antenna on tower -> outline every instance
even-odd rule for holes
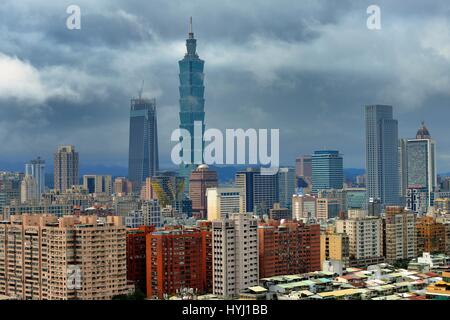
[[[142,80],[142,83],[140,88],[138,92],[139,100],[143,99],[142,98],[143,91],[144,85],[144,80]]]
[[[191,38],[192,40],[193,36],[193,31],[192,20],[192,16],[190,17],[189,32],[189,38]]]

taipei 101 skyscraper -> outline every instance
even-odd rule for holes
[[[193,170],[197,167],[199,158],[203,163],[203,150],[204,148],[203,135],[205,128],[204,120],[205,116],[204,107],[205,100],[204,99],[204,61],[200,59],[196,51],[196,40],[192,28],[192,16],[190,19],[190,28],[186,44],[187,52],[182,60],[179,61],[179,66],[180,72],[179,76],[180,82],[179,90],[180,94],[180,128],[189,131],[191,138],[191,150],[183,150],[183,152],[190,152],[190,163],[182,163],[180,166],[180,176],[184,177],[185,183],[184,189],[186,193],[189,189],[189,178]],[[197,130],[197,135],[201,131],[201,137],[194,137],[194,122],[201,122],[201,130]],[[201,141],[201,143],[196,145],[193,141]]]

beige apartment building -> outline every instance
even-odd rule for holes
[[[338,233],[331,227],[321,234],[320,241],[320,262],[322,267],[325,260],[326,261],[338,261],[342,263],[342,266],[347,267],[349,264],[349,238],[347,234],[343,233]]]
[[[326,221],[329,219],[337,218],[338,217],[340,212],[341,212],[341,202],[339,199],[325,198],[318,198],[317,200],[316,215],[316,219],[319,221]]]
[[[257,219],[253,218],[250,214],[236,213],[232,213],[228,219],[217,220],[212,222],[213,276],[213,294],[223,297],[236,297],[244,289],[249,287],[258,285],[259,277],[258,235]]]
[[[244,212],[245,204],[245,197],[241,188],[227,187],[216,187],[206,189],[207,209],[207,220],[211,221],[220,219],[225,218],[229,215],[233,213]]]
[[[385,250],[384,254],[388,263],[393,263],[399,260],[417,258],[417,239],[416,220],[416,216],[413,212],[409,211],[402,207],[398,206],[390,206],[385,209],[386,214],[384,220]]]
[[[79,185],[79,154],[75,150],[74,146],[70,145],[60,146],[57,151],[54,155],[54,189],[61,191],[65,191],[75,185]]]
[[[0,293],[20,299],[68,300],[73,299],[90,300],[111,299],[114,295],[126,294],[129,290],[126,279],[126,230],[122,223],[120,217],[107,217],[106,223],[99,223],[96,216],[84,216],[80,217],[68,216],[59,219],[51,215],[23,215],[21,216],[11,216],[9,221],[5,221],[0,224]]]
[[[316,218],[317,204],[317,197],[310,195],[300,195],[294,194],[292,197],[292,215],[295,220],[306,220],[309,218]]]
[[[379,263],[384,261],[383,252],[383,224],[380,217],[368,216],[363,216],[350,219],[336,221],[336,232],[348,234],[349,240],[349,253],[350,257],[349,262],[350,266],[359,266],[363,267],[369,265]]]

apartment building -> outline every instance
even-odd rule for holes
[[[207,259],[204,259],[207,254],[204,250],[206,249],[207,238],[211,234],[206,230],[193,227],[187,228],[178,226],[173,228],[169,226],[151,233],[146,236],[146,257],[147,297],[153,299],[162,299],[170,296],[182,289],[192,289],[199,293],[205,293],[208,273],[206,263]]]
[[[342,266],[347,267],[349,264],[349,251],[350,247],[349,236],[344,233],[339,233],[335,232],[334,228],[327,228],[327,230],[320,235],[320,265],[323,266],[324,261],[338,261],[342,263]]]
[[[304,224],[303,222],[291,221],[286,221],[282,223],[276,220],[270,220],[264,223],[261,223],[258,227],[259,261],[260,278],[265,278],[279,275],[296,274],[316,271],[320,270],[320,225],[316,224]]]
[[[416,226],[417,232],[417,254],[421,256],[424,252],[433,253],[446,253],[446,231],[445,224],[436,221],[435,217],[425,216],[423,217],[417,218]]]
[[[383,224],[380,217],[366,216],[361,216],[350,219],[340,220],[336,220],[336,233],[344,233],[348,235],[349,241],[349,262],[350,266],[361,267],[384,262],[383,251]]]
[[[258,285],[259,276],[258,245],[257,220],[249,214],[239,213],[232,213],[229,217],[218,220],[212,222],[212,229],[213,239],[212,243],[213,253],[213,294],[223,297],[235,297],[244,289],[249,287]]]
[[[139,290],[143,293],[146,293],[146,238],[147,234],[153,232],[155,228],[152,226],[141,226],[137,228],[128,228],[127,231],[126,253],[127,255],[127,280],[135,285],[135,288]]]
[[[105,224],[98,222],[96,216],[84,216],[80,217],[68,216],[59,219],[51,215],[24,215],[20,216],[12,216],[9,221],[5,221],[0,224],[0,293],[22,299],[68,300],[72,299],[91,300],[101,300],[128,293],[129,289],[126,279],[126,237],[125,230],[119,217],[107,217]]]
[[[400,206],[389,206],[385,208],[384,229],[384,255],[388,263],[393,263],[400,260],[411,259],[417,257],[417,240],[416,217],[414,213]]]

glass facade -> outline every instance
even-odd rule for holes
[[[33,177],[37,183],[37,190],[39,198],[45,191],[45,161],[39,157],[36,159],[31,161],[25,165],[25,174]]]
[[[423,188],[427,187],[428,183],[428,140],[412,140],[408,142],[407,146],[408,158],[408,187]]]
[[[367,198],[380,199],[383,205],[398,205],[400,201],[399,155],[398,148],[398,125],[397,120],[393,119],[393,110],[392,106],[382,105],[371,105],[366,107],[365,111],[366,129],[366,158],[367,180]]]
[[[322,150],[324,151],[315,151],[312,157],[312,185],[313,183],[312,192],[313,194],[317,194],[319,190],[336,189],[342,189],[344,177],[343,176],[343,159],[338,151]]]
[[[139,191],[142,184],[147,177],[154,176],[159,169],[158,141],[157,130],[156,101],[147,99],[138,98],[138,99],[131,99],[130,124],[129,149],[129,156],[128,179],[132,182],[133,192]]]
[[[180,176],[185,177],[185,192],[189,187],[189,180],[191,172],[197,168],[195,164],[199,164],[203,163],[203,151],[204,147],[203,138],[203,134],[205,129],[204,120],[205,116],[204,107],[205,102],[204,97],[204,61],[200,59],[196,51],[196,40],[192,31],[192,24],[186,44],[187,52],[182,60],[179,61],[179,78],[180,84],[179,88],[180,100],[180,110],[179,114],[180,120],[180,129],[184,129],[188,131],[191,137],[191,150],[183,150],[190,153],[190,163],[181,164],[180,169]],[[194,126],[195,122],[201,122],[201,129],[196,138],[194,135]],[[194,141],[202,142],[195,144]]]
[[[435,191],[437,183],[436,179],[435,152],[435,142],[430,139],[412,139],[407,141],[407,186],[408,190],[407,199],[407,207],[416,212],[427,212],[427,207],[433,205],[432,193]],[[421,198],[420,201],[413,200],[415,198]],[[417,205],[419,201],[421,204]]]
[[[346,193],[346,209],[364,209],[367,207],[366,204],[367,194],[365,189],[347,189],[345,193]]]
[[[281,208],[287,208],[292,209],[292,197],[295,192],[296,186],[295,168],[280,168],[278,172],[279,201]]]

